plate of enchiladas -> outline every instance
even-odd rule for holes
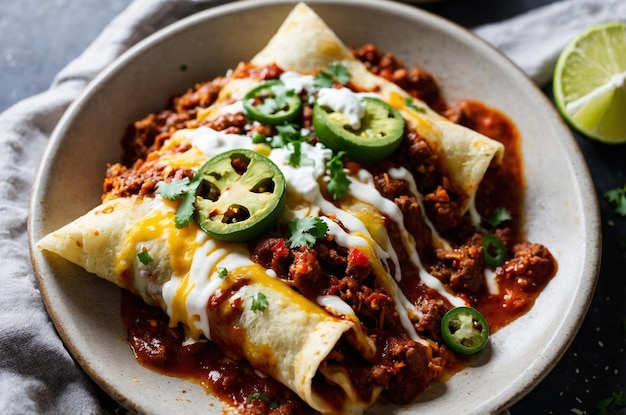
[[[538,384],[563,355],[582,322],[595,287],[600,255],[599,215],[591,179],[575,140],[545,96],[506,58],[464,29],[429,13],[393,1],[243,1],[213,8],[178,21],[134,46],[97,77],[67,111],[54,132],[40,166],[32,196],[29,228],[32,260],[45,305],[64,343],[89,376],[121,405],[136,413],[260,414],[497,413],[505,410]]]

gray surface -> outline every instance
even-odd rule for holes
[[[626,392],[626,252],[617,246],[617,240],[626,238],[626,218],[619,217],[601,196],[606,190],[626,184],[626,145],[612,147],[595,143],[577,135],[577,140],[586,158],[597,189],[597,195],[600,199],[603,228],[603,264],[595,297],[586,320],[568,352],[557,366],[537,388],[510,410],[512,414],[540,414],[597,413],[596,403],[616,392]],[[87,46],[117,13],[128,4],[130,0],[0,0],[0,111],[22,99],[47,89],[56,73]],[[504,19],[554,0],[450,0],[424,7],[467,27]],[[105,396],[101,396],[106,408],[117,412],[115,405]],[[626,414],[626,407],[619,408],[612,405],[609,414]]]
[[[109,22],[112,18],[129,4],[130,0],[0,0],[0,112],[18,101],[47,89],[52,81],[55,74],[72,59],[79,55]]]

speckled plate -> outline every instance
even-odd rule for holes
[[[489,350],[478,360],[443,384],[435,384],[414,403],[402,408],[374,408],[371,413],[472,414],[495,413],[507,408],[537,384],[553,367],[566,350],[583,319],[595,286],[600,254],[599,215],[593,186],[582,156],[572,136],[543,94],[507,59],[467,31],[433,15],[399,3],[364,1],[314,1],[309,3],[350,47],[372,42],[410,64],[419,64],[438,77],[447,101],[473,97],[505,111],[514,121],[522,134],[527,188],[525,198],[527,239],[547,245],[560,263],[558,273],[543,291],[531,311],[493,336]],[[163,107],[171,93],[181,93],[196,82],[209,80],[253,56],[267,41],[294,5],[286,1],[243,1],[211,9],[178,22],[143,41],[106,69],[68,110],[55,131],[41,165],[33,192],[30,222],[30,243],[81,215],[99,203],[106,163],[120,159],[120,138],[129,123]],[[120,317],[120,293],[119,289],[54,256],[34,251],[32,257],[41,292],[51,317],[71,353],[93,379],[116,400],[133,411],[148,413],[222,414],[221,404],[196,384],[154,373],[137,364],[127,343]]]

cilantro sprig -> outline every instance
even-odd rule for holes
[[[337,63],[333,63],[328,66],[327,70],[322,70],[318,72],[314,78],[314,86],[318,88],[330,88],[336,82],[342,85],[347,84],[351,78],[351,75],[345,66],[341,64]]]
[[[342,159],[346,156],[346,151],[340,151],[327,162],[326,166],[328,170],[330,179],[327,189],[331,196],[336,200],[342,198],[348,191],[351,183],[346,173],[345,173]]]
[[[323,238],[328,234],[329,230],[328,225],[320,217],[309,216],[302,218],[298,218],[288,223],[288,240],[290,248],[298,248],[302,246],[313,247],[317,239]]]
[[[598,410],[598,414],[603,415],[607,415],[609,407],[613,405],[620,407],[626,406],[626,395],[623,390],[618,392],[613,392],[611,396],[601,400],[596,403],[596,407]]]
[[[512,219],[511,215],[504,207],[498,207],[493,210],[492,214],[488,217],[483,217],[481,221],[483,226],[487,225],[493,228],[495,228],[505,222]]]
[[[302,153],[301,147],[302,143],[306,141],[307,137],[302,134],[300,127],[296,124],[285,124],[276,126],[278,134],[276,136],[272,137],[269,143],[271,148],[291,147],[292,152],[289,159],[289,165],[293,167],[299,167],[314,164],[314,160]]]
[[[157,186],[156,193],[168,200],[174,201],[182,199],[181,203],[177,209],[175,216],[175,226],[180,229],[188,226],[192,221],[195,208],[195,199],[196,193],[201,181],[199,176],[195,176],[192,180],[185,178],[169,182],[160,181]]]
[[[606,191],[603,195],[606,200],[610,203],[614,204],[616,213],[622,216],[626,216],[626,184],[621,188],[617,188]]]

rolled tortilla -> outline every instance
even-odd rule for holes
[[[337,385],[342,391],[343,400],[331,399],[317,392],[329,386],[316,384],[324,379],[318,375],[320,366],[338,342],[350,331],[350,341],[361,355],[372,358],[376,346],[363,333],[357,319],[336,317],[302,296],[249,258],[249,252],[241,245],[233,245],[212,240],[195,224],[183,229],[177,229],[174,224],[175,205],[163,199],[131,197],[108,201],[73,222],[46,236],[37,244],[38,248],[55,253],[99,276],[142,297],[146,303],[160,306],[168,313],[172,325],[183,322],[189,329],[189,336],[197,339],[204,336],[214,341],[233,357],[249,361],[252,366],[273,377],[290,388],[314,409],[322,413],[361,413],[376,400],[382,388],[374,388],[368,397],[359,396],[349,378],[345,378]],[[260,310],[252,305],[259,292],[267,299],[267,306]],[[152,260],[145,265],[137,255],[145,251]],[[229,270],[227,276],[219,273],[222,268]],[[336,379],[326,382],[334,386]]]
[[[266,65],[274,63],[286,71],[306,72],[327,67],[331,64],[338,63],[344,65],[352,76],[350,81],[362,89],[379,92],[388,103],[400,111],[409,124],[423,137],[438,154],[455,190],[465,197],[461,206],[461,214],[472,207],[475,194],[486,171],[492,161],[500,162],[505,151],[502,144],[465,127],[451,122],[430,109],[424,102],[419,103],[426,111],[422,112],[415,111],[406,105],[405,101],[410,95],[395,84],[368,71],[364,64],[354,57],[349,49],[314,11],[304,3],[300,3],[294,8],[265,48],[252,59],[252,63],[259,65]]]

